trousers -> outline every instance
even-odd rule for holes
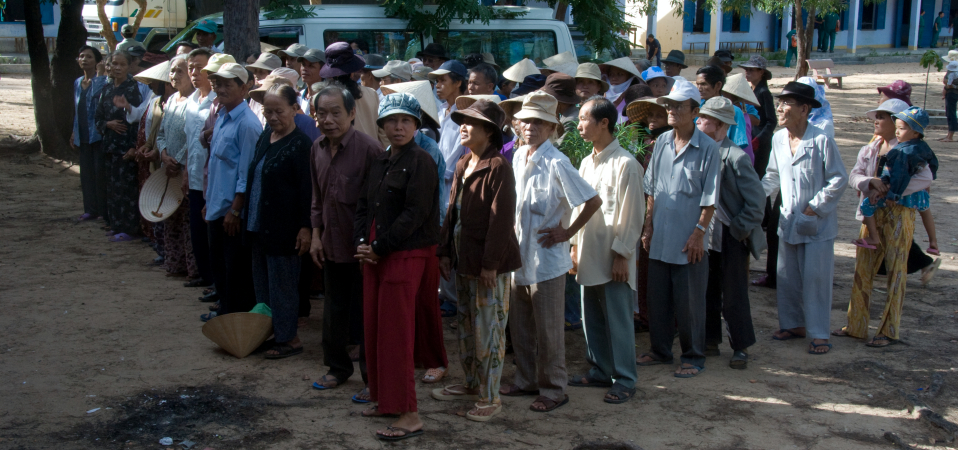
[[[728,227],[722,227],[722,243],[721,252],[709,250],[709,266],[708,285],[706,293],[706,343],[716,345],[722,342],[722,317],[725,320],[731,348],[736,351],[744,351],[756,342],[750,310],[748,293],[749,253],[747,245],[743,242],[736,240],[731,234]]]
[[[229,236],[223,228],[224,217],[208,222],[208,228],[211,265],[213,269],[217,290],[220,296],[220,314],[227,314],[235,312],[249,312],[255,305],[255,297],[252,279],[252,257],[250,248],[243,243],[242,235]]]
[[[709,254],[704,254],[702,260],[693,264],[671,264],[652,259],[649,264],[649,279],[657,281],[649,284],[648,291],[651,355],[660,361],[673,361],[672,348],[677,324],[682,353],[681,362],[704,368],[706,301],[706,292],[709,274]]]
[[[323,329],[322,334],[323,364],[329,367],[328,375],[335,377],[340,383],[344,383],[354,372],[354,365],[347,350],[353,332],[362,333],[362,328],[355,330],[350,319],[357,308],[361,315],[364,298],[364,281],[359,262],[351,263],[338,263],[326,260],[323,265],[325,297],[323,312]],[[365,358],[360,357],[360,372],[364,383],[368,382],[367,365]],[[364,349],[361,342],[361,354]]]
[[[767,279],[770,287],[776,288],[778,260],[779,242],[778,229],[781,216],[781,210],[782,200],[780,192],[773,201],[767,198],[766,205],[766,212],[763,220],[766,230],[767,255],[766,268]]]
[[[516,365],[515,383],[520,389],[530,391],[538,390],[541,395],[560,402],[565,394],[568,378],[565,362],[564,308],[566,273],[558,277],[531,285],[523,286],[513,285],[510,316],[510,326]]]
[[[202,190],[189,190],[188,194],[189,204],[189,214],[190,236],[193,254],[196,262],[196,266],[200,277],[207,282],[212,283],[215,281],[210,258],[208,226],[201,212],[205,206],[205,199]]]
[[[478,277],[457,274],[456,279],[459,303],[457,318],[458,324],[460,358],[465,376],[465,386],[469,389],[479,388],[479,401],[496,404],[501,404],[499,390],[506,347],[506,328],[509,313],[511,290],[511,273],[497,274],[495,288],[487,288],[480,285]]]
[[[785,66],[783,66],[787,68],[791,67],[791,62],[793,58],[796,58],[797,52],[797,47],[795,47],[789,46],[786,52],[785,61]]]
[[[264,247],[258,236],[251,236],[252,275],[256,298],[258,302],[267,304],[272,311],[272,318],[275,340],[278,344],[292,341],[297,335],[297,313],[299,300],[298,291],[298,283],[301,266],[301,259],[299,255],[269,255],[265,253]]]
[[[105,170],[106,166],[104,160],[106,156],[101,147],[100,141],[95,143],[81,143],[79,147],[80,159],[80,174],[81,188],[83,200],[84,212],[94,217],[105,216],[107,199],[106,188],[109,177]]]
[[[592,366],[589,372],[590,378],[602,381],[610,381],[626,388],[634,388],[637,377],[635,358],[635,336],[633,318],[633,292],[627,282],[610,282],[599,285],[582,287],[582,309],[588,361]]]
[[[439,274],[438,257],[433,255],[426,258],[416,302],[416,328],[414,356],[414,362],[417,367],[431,368],[448,367],[448,361],[444,342],[442,318],[438,298],[438,289],[441,278]]]
[[[788,329],[806,327],[806,336],[811,339],[828,339],[832,298],[834,270],[834,240],[792,245],[780,239],[779,244],[777,282],[777,297],[780,329]]]

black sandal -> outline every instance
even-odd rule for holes
[[[606,395],[612,395],[616,397],[614,400],[607,397],[602,398],[606,403],[615,404],[619,404],[627,402],[634,396],[636,389],[634,388],[626,388],[619,384],[615,384],[607,393]]]
[[[267,353],[265,356],[266,359],[281,359],[297,355],[303,353],[303,347],[294,348],[287,343],[281,343],[272,347],[270,350],[278,352],[277,354],[271,354]]]

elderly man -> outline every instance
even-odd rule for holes
[[[722,342],[722,316],[727,323],[730,343],[733,351],[730,367],[739,370],[747,368],[747,348],[755,343],[748,293],[749,252],[757,259],[766,247],[761,224],[764,215],[765,193],[760,179],[752,166],[750,158],[726,136],[730,126],[735,124],[733,106],[730,100],[720,97],[707,100],[699,110],[698,129],[719,144],[720,170],[721,181],[719,201],[711,222],[708,285],[706,293],[706,339],[705,356],[716,356],[720,354],[718,344]]]
[[[507,396],[526,395],[537,391],[539,395],[530,407],[533,411],[544,412],[551,411],[569,402],[565,391],[568,380],[565,365],[564,315],[566,274],[573,266],[567,241],[579,231],[599,208],[601,201],[596,192],[579,174],[567,158],[549,140],[558,125],[555,97],[542,92],[535,92],[525,97],[521,110],[514,115],[522,122],[521,131],[527,144],[516,151],[513,161],[517,192],[516,231],[523,265],[514,273],[510,319],[510,327],[517,369],[514,384],[501,386],[500,393]],[[584,204],[582,211],[572,223],[571,216],[573,209]]]
[[[350,343],[350,335],[356,335],[356,330],[350,330],[350,325],[358,322],[349,318],[351,314],[362,314],[363,280],[359,262],[354,258],[353,237],[356,203],[370,165],[383,151],[379,141],[354,129],[352,123],[356,114],[356,102],[349,91],[339,86],[331,86],[323,89],[314,97],[314,116],[323,138],[314,143],[311,153],[311,170],[313,193],[311,215],[313,236],[310,253],[314,263],[323,269],[326,301],[324,309],[322,341],[325,365],[329,367],[328,373],[312,385],[321,390],[334,388],[345,383],[354,372],[353,363],[346,348]],[[360,369],[362,377],[366,382],[365,357],[360,357]]]
[[[603,400],[608,403],[623,403],[634,397],[637,374],[634,359],[635,338],[632,315],[635,285],[636,245],[638,241],[644,215],[641,190],[642,168],[634,156],[620,146],[614,135],[618,112],[612,102],[598,95],[586,101],[580,108],[578,130],[583,140],[593,144],[593,152],[582,161],[579,173],[598,193],[602,203],[601,214],[594,215],[576,235],[571,251],[578,282],[582,287],[582,306],[588,357],[592,367],[586,374],[569,378],[569,384],[574,386],[610,387]],[[585,213],[585,205],[576,208],[580,215]]]
[[[209,226],[211,258],[220,299],[220,314],[249,311],[255,304],[252,282],[252,258],[250,248],[244,244],[241,229],[246,190],[247,172],[263,127],[245,101],[250,85],[250,72],[239,64],[226,63],[209,76],[221,107],[216,120],[211,143],[206,190],[206,220]]]
[[[496,95],[495,90],[498,77],[496,70],[491,65],[484,63],[480,63],[468,70],[467,91],[469,95]]]
[[[780,237],[777,270],[777,294],[780,330],[772,335],[777,341],[811,337],[809,353],[819,355],[829,352],[832,346],[828,341],[834,270],[834,242],[838,229],[838,218],[836,212],[840,198],[847,186],[848,176],[836,143],[817,127],[809,126],[808,116],[813,108],[821,107],[813,87],[797,82],[788,82],[778,97],[778,123],[785,127],[774,134],[770,159],[763,182],[767,197],[772,198],[781,190],[782,197],[781,216],[777,232]]]
[[[709,240],[709,227],[717,201],[721,160],[718,144],[695,127],[695,117],[699,114],[700,92],[689,82],[680,80],[675,83],[670,94],[657,100],[668,112],[668,124],[674,128],[664,133],[657,139],[644,181],[644,188],[647,200],[645,226],[642,236],[643,247],[649,254],[647,301],[648,305],[651,349],[636,360],[637,365],[671,364],[676,322],[682,351],[681,365],[673,376],[680,378],[695,377],[704,370],[706,291],[709,267],[707,248]]]

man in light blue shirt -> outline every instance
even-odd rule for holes
[[[235,63],[227,63],[208,75],[222,108],[218,114],[211,143],[206,190],[206,203],[205,218],[209,226],[211,259],[218,292],[220,296],[220,314],[249,311],[255,304],[252,282],[250,249],[242,243],[241,229],[248,171],[262,127],[261,123],[245,102],[251,76],[247,69]]]

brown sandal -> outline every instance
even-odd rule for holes
[[[544,396],[537,397],[535,401],[530,405],[529,409],[535,412],[549,412],[554,410],[568,403],[569,399],[568,395],[564,395],[564,398],[559,402],[556,401]],[[545,409],[537,409],[532,405],[537,402],[542,403],[545,407]]]

